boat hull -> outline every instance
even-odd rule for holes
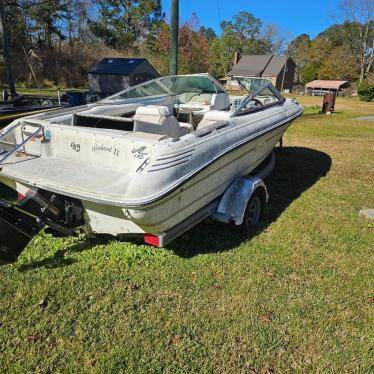
[[[87,217],[88,230],[93,233],[104,233],[115,235],[126,235],[148,233],[159,235],[166,232],[186,219],[222,195],[227,188],[236,178],[250,174],[253,170],[263,162],[279,141],[291,123],[287,123],[267,133],[244,144],[228,153],[201,171],[174,191],[153,203],[136,208],[127,208],[101,204],[90,201],[82,201]]]

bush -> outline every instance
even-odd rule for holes
[[[57,88],[57,87],[53,81],[48,79],[44,79],[41,83],[41,87],[46,88],[53,88],[53,89]]]
[[[374,86],[373,84],[369,84],[367,81],[363,81],[360,85],[358,89],[358,95],[360,100],[362,101],[369,102],[374,100]]]

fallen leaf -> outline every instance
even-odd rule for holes
[[[170,340],[169,344],[177,344],[181,342],[182,338],[182,337],[178,335],[174,335]]]
[[[85,367],[93,367],[95,365],[96,361],[96,359],[87,359],[85,362]]]
[[[27,336],[27,340],[30,341],[34,342],[40,340],[42,337],[39,335],[29,335],[31,336]]]
[[[268,323],[271,322],[270,316],[266,315],[262,315],[260,318],[262,322]]]
[[[128,290],[134,291],[138,290],[140,287],[139,285],[132,283],[131,283],[128,288],[130,289]]]
[[[264,368],[262,372],[264,374],[274,374],[274,371],[268,368]]]

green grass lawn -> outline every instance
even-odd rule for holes
[[[358,216],[362,207],[374,207],[374,122],[352,120],[355,116],[374,115],[374,103],[361,103],[356,100],[339,98],[336,107],[337,113],[331,116],[319,115],[312,109],[292,125],[284,139],[285,148],[277,151],[276,169],[267,182],[270,198],[261,229],[250,239],[245,239],[228,226],[208,221],[199,225],[163,249],[157,249],[134,242],[107,241],[84,238],[56,239],[46,234],[38,235],[23,253],[17,264],[0,267],[0,367],[2,373],[114,373],[153,372],[267,373],[304,372],[331,373],[372,373],[374,369],[374,275],[374,223]],[[302,97],[299,101],[308,106],[320,104],[323,98]]]

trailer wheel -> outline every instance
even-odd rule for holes
[[[256,191],[250,198],[247,205],[243,218],[243,222],[240,226],[241,231],[246,234],[249,234],[254,231],[254,230],[260,221],[262,217],[264,209],[265,204],[265,200],[262,195],[261,191]]]

